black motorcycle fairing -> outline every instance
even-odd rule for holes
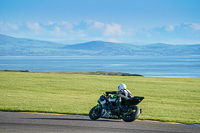
[[[131,98],[128,100],[129,104],[137,105],[138,104],[145,98],[143,97],[137,96],[133,96],[135,97]]]

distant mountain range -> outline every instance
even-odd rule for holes
[[[78,44],[70,45],[68,45],[57,43],[45,41],[34,40],[30,39],[16,38],[0,34],[0,56],[114,56],[119,55],[119,56],[123,55],[132,56],[177,56],[196,55],[200,55],[200,44],[190,45],[173,45],[160,43],[144,45],[129,44],[123,43],[116,43],[99,41],[95,41]]]

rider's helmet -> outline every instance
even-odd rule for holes
[[[120,85],[119,83],[118,90],[119,91],[126,89],[126,85],[122,83]]]

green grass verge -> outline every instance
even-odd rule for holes
[[[200,78],[172,78],[150,77],[115,76],[95,75],[71,74],[43,73],[34,73],[12,72],[0,72],[0,110],[5,111],[22,111],[45,112],[80,114],[88,114],[89,110],[96,104],[98,98],[106,91],[112,91],[117,90],[118,84],[125,83],[130,91],[136,96],[144,96],[145,98],[138,106],[143,109],[143,113],[138,118],[143,119],[165,121],[188,123],[200,123],[200,117],[199,113],[200,109]]]

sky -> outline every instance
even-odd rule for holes
[[[25,38],[49,41],[60,42],[68,44],[72,44],[84,42],[101,40],[103,41],[123,43],[142,44],[160,43],[177,44],[200,44],[200,0],[0,0],[0,34],[2,34],[19,38]]]

